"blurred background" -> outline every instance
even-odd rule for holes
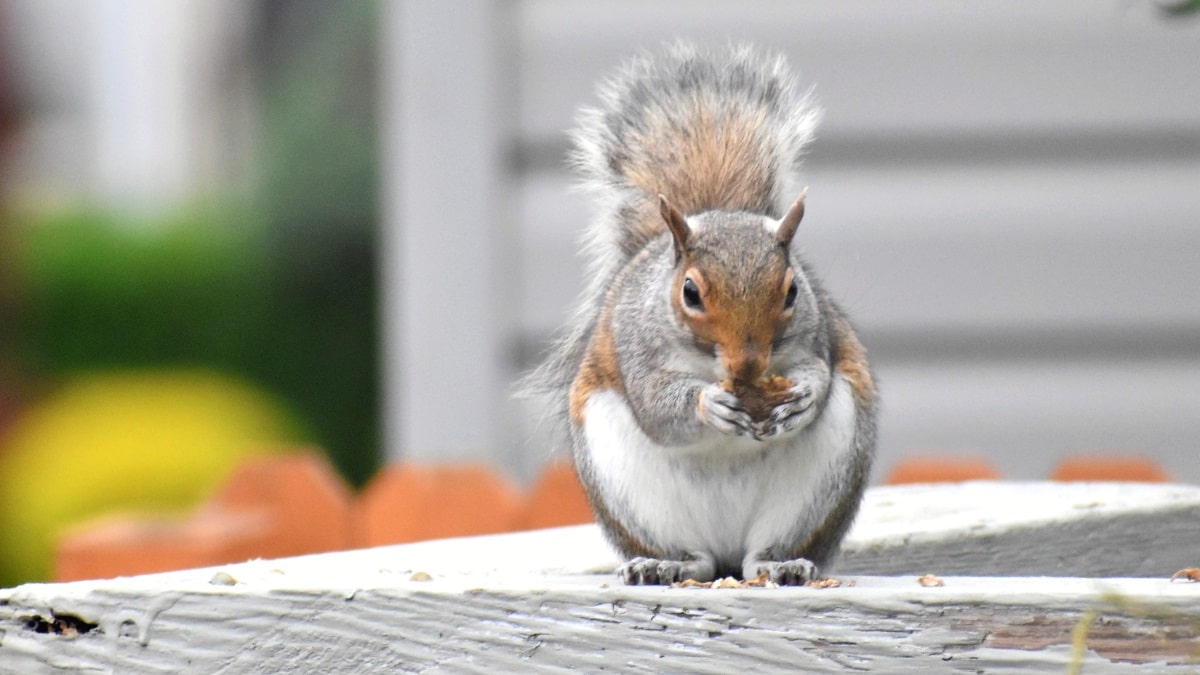
[[[511,387],[565,320],[584,279],[575,246],[591,210],[564,167],[565,135],[578,105],[594,103],[594,83],[632,54],[681,36],[713,44],[748,41],[786,53],[827,112],[808,163],[809,205],[803,233],[810,263],[857,323],[876,369],[883,400],[877,477],[905,455],[983,456],[1010,479],[1044,478],[1060,456],[1081,450],[1141,453],[1154,458],[1178,481],[1200,482],[1200,265],[1200,16],[1193,2],[1068,0],[1016,6],[1001,2],[673,2],[198,0],[0,0],[0,587],[46,576],[55,532],[111,509],[187,509],[202,501],[242,457],[318,445],[352,487],[362,486],[388,461],[480,461],[523,484],[550,458],[535,412],[511,400]]]
[[[244,455],[288,450],[303,442],[319,445],[351,484],[362,484],[380,464],[378,261],[378,5],[370,2],[158,0],[4,0],[0,5],[0,174],[3,192],[0,225],[0,586],[48,573],[49,531],[114,508],[154,511],[190,508],[209,494]]]

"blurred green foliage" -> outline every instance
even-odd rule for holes
[[[1157,3],[1160,12],[1169,17],[1177,17],[1193,15],[1200,13],[1200,0],[1177,0],[1172,2],[1161,2]]]
[[[17,289],[12,320],[0,316],[0,342],[11,342],[20,356],[22,380],[67,377],[78,371],[119,368],[203,367],[244,377],[284,400],[351,483],[361,486],[377,467],[380,457],[376,232],[378,217],[375,2],[299,2],[259,4],[247,63],[260,87],[258,173],[250,178],[250,199],[240,202],[219,199],[154,216],[133,216],[104,209],[80,209],[10,224],[8,250],[17,270],[3,281]]]
[[[356,274],[340,275],[327,285],[318,273],[333,274],[329,266],[315,265],[303,271],[284,263],[270,246],[263,222],[246,210],[207,208],[151,224],[100,212],[78,212],[54,215],[16,229],[14,260],[19,284],[15,345],[23,369],[38,377],[63,378],[84,370],[202,367],[243,376],[281,397],[299,415],[345,476],[361,484],[377,465],[373,289],[370,280]]]
[[[244,371],[266,340],[267,266],[260,228],[247,227],[243,217],[196,213],[172,218],[173,222],[139,223],[104,212],[81,211],[51,215],[18,229],[16,247],[20,305],[17,347],[24,363],[36,372],[59,374],[98,368],[205,364]]]

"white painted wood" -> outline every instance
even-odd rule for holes
[[[509,383],[506,345],[511,313],[504,311],[512,277],[503,254],[510,241],[501,154],[506,120],[501,103],[504,84],[500,79],[503,38],[501,13],[496,3],[450,1],[382,3],[382,110],[383,277],[385,357],[385,446],[389,459],[492,459],[503,466],[511,428],[504,425]]]
[[[593,525],[508,535],[439,541],[110,580],[30,585],[0,591],[0,672],[45,673],[66,670],[131,673],[452,671],[457,672],[524,672],[572,667],[587,671],[722,672],[869,670],[875,672],[1064,672],[1073,664],[1098,672],[1194,672],[1200,644],[1200,585],[1153,578],[982,577],[945,575],[959,553],[946,549],[921,572],[943,573],[943,587],[922,587],[913,574],[889,577],[842,574],[843,588],[703,589],[624,587],[610,574],[614,559]],[[1155,528],[1111,554],[1130,564],[1173,538],[1200,560],[1200,539],[1180,536],[1179,526],[1196,522],[1200,488],[1182,486],[1002,484],[873,489],[848,545],[850,557],[875,554],[875,564],[942,546],[980,547],[1036,560],[1079,554],[1090,539],[1113,534],[1112,523],[1154,515]],[[1004,538],[1004,532],[1041,530],[1063,536],[1041,540]],[[986,574],[999,555],[981,556],[975,574]]]
[[[1200,486],[1164,484],[977,481],[954,484],[873,487],[867,491],[859,519],[848,535],[837,572],[870,574],[941,574],[1074,577],[1168,577],[1181,568],[1200,566]]]

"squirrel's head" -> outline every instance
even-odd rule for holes
[[[766,375],[774,344],[788,334],[798,311],[815,314],[815,299],[801,270],[793,264],[788,250],[804,212],[805,191],[779,222],[745,213],[709,212],[698,218],[695,228],[660,194],[660,212],[673,236],[676,264],[670,299],[678,320],[691,331],[699,348],[713,351],[726,378],[751,384]]]

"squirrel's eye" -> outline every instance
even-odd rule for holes
[[[797,285],[794,280],[790,285],[786,294],[784,304],[784,310],[786,311],[793,308],[797,297],[798,291]]]
[[[686,308],[693,311],[703,311],[703,302],[698,287],[690,277],[686,277],[683,282],[682,287],[682,301]]]

